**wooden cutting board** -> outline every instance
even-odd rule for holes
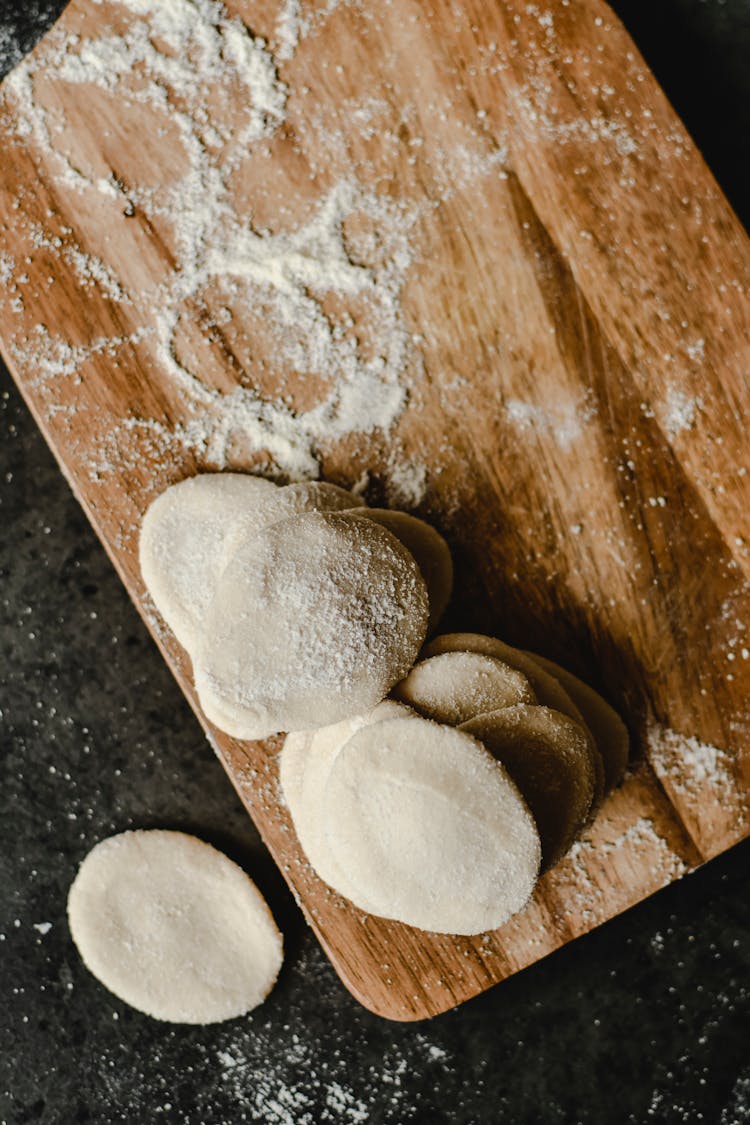
[[[168,484],[200,469],[241,468],[367,484],[369,498],[414,507],[446,533],[455,551],[458,585],[446,626],[492,632],[563,661],[598,686],[628,720],[634,738],[634,768],[567,859],[543,878],[530,906],[501,930],[473,939],[430,935],[361,914],[319,882],[304,862],[277,789],[277,745],[232,741],[198,718],[344,983],[369,1008],[392,1019],[415,1020],[456,1005],[599,924],[748,835],[750,650],[750,479],[746,422],[750,409],[750,257],[744,232],[623,28],[600,0],[324,2],[141,0],[75,0],[52,33],[2,87],[0,107],[0,331],[4,356],[69,481],[194,708],[189,661],[149,604],[138,572],[136,535],[145,506]]]

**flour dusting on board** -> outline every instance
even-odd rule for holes
[[[551,436],[559,448],[565,452],[572,449],[582,434],[584,425],[591,417],[591,412],[585,403],[577,402],[561,403],[550,406],[544,406],[520,400],[509,400],[506,404],[506,416],[518,431],[535,431]]]
[[[689,870],[681,856],[677,854],[650,816],[642,816],[608,840],[579,840],[573,845],[556,870],[556,879],[564,889],[568,909],[578,912],[583,920],[592,925],[608,915],[607,889],[592,872],[592,861],[610,863],[616,871],[619,866],[625,871],[630,867],[641,867],[649,872],[648,894],[684,875]],[[626,886],[628,880],[623,880],[621,885]],[[624,901],[621,908],[630,904]]]
[[[671,439],[689,430],[695,425],[697,412],[703,404],[699,396],[691,397],[678,387],[668,388],[665,398],[663,413],[663,423],[667,434]]]
[[[647,729],[647,745],[649,759],[659,777],[689,805],[700,805],[705,812],[707,806],[721,805],[725,813],[737,820],[746,818],[746,796],[735,775],[732,756],[725,750],[700,740],[696,737],[683,735],[672,729],[653,722]]]
[[[35,244],[59,253],[86,287],[97,287],[107,300],[134,305],[142,326],[138,337],[117,342],[137,344],[136,361],[167,374],[180,424],[173,428],[180,444],[212,468],[261,463],[292,479],[318,476],[321,448],[350,435],[390,431],[406,406],[409,372],[419,367],[413,340],[404,323],[399,297],[414,258],[410,235],[418,217],[416,210],[393,194],[380,194],[349,174],[320,192],[305,216],[271,229],[253,213],[267,202],[264,187],[240,209],[235,198],[249,152],[261,153],[284,123],[288,93],[266,41],[254,36],[216,0],[117,0],[128,16],[122,33],[88,40],[53,32],[41,54],[19,66],[6,85],[17,136],[31,137],[49,158],[59,184],[90,197],[92,207],[110,209],[112,223],[130,215],[168,232],[169,254],[128,284],[128,262],[107,263],[105,238],[101,257],[36,230]],[[117,175],[100,160],[69,150],[63,111],[50,109],[35,85],[42,67],[54,71],[53,93],[82,86],[116,102],[119,113],[139,112],[147,157],[149,135],[167,134],[178,143],[179,157],[150,180],[122,154],[123,169]],[[70,376],[70,361],[84,356],[80,346],[45,338],[40,354],[19,346],[13,357],[20,367],[34,368],[40,356],[48,374],[55,351],[62,358],[59,375]],[[279,59],[291,58],[301,37],[311,30],[298,2],[287,0],[277,22]],[[91,476],[131,455],[132,435],[117,423],[91,453]],[[245,320],[258,321],[264,345],[241,337]],[[270,366],[277,380],[277,393],[261,392]],[[283,387],[303,387],[305,401],[301,406]],[[234,390],[226,386],[227,365],[233,372]]]

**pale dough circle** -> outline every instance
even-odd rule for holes
[[[282,731],[306,730],[330,724],[373,708],[410,668],[425,637],[428,614],[426,585],[412,556],[390,532],[373,522],[338,513],[309,512],[265,527],[242,543],[224,571],[205,619],[204,637],[194,657],[195,685],[207,717],[236,738],[257,739]]]
[[[435,629],[451,597],[453,584],[453,564],[450,550],[445,540],[436,529],[421,519],[401,511],[386,509],[374,509],[366,508],[357,513],[364,518],[372,519],[384,526],[396,536],[413,555],[426,582],[430,602],[429,633]]]
[[[385,720],[361,728],[339,750],[327,775],[322,812],[332,854],[346,872],[354,903],[383,916],[429,931],[470,935],[496,929],[527,903],[539,871],[540,840],[532,816],[508,774],[477,741],[461,731],[415,716]]]
[[[309,863],[319,877],[345,897],[352,899],[352,893],[344,868],[338,863],[329,848],[323,815],[323,797],[330,769],[338,753],[353,734],[364,726],[390,718],[411,714],[408,708],[401,704],[386,700],[369,712],[314,731],[292,733],[287,736],[280,756],[279,773],[281,788],[301,846]],[[360,899],[360,909],[366,909]]]
[[[603,761],[605,790],[609,791],[620,783],[627,767],[629,756],[629,736],[627,728],[620,716],[600,694],[568,670],[552,661],[537,654],[529,654],[550,674],[557,677],[577,706],[597,745]]]
[[[594,795],[594,776],[586,733],[580,724],[559,712],[540,706],[519,705],[477,717],[462,725],[461,729],[479,739],[496,759],[503,764],[525,799],[534,817],[541,838],[544,867],[552,866],[566,853],[586,822]]]
[[[159,612],[182,645],[191,651],[198,638],[203,618],[215,588],[224,541],[240,511],[262,505],[279,491],[274,484],[261,478],[238,473],[211,473],[189,478],[169,487],[154,500],[144,516],[139,539],[139,558],[142,577]]]
[[[409,705],[425,717],[443,723],[458,725],[480,714],[521,703],[536,703],[536,697],[525,675],[502,661],[479,653],[461,652],[449,652],[423,660],[416,664],[405,678],[392,689],[393,697]]]
[[[102,841],[86,856],[68,893],[68,916],[71,934],[85,965],[104,986],[129,1005],[157,1019],[188,1024],[206,1024],[233,1018],[252,1010],[266,998],[276,980],[283,958],[282,938],[263,897],[243,870],[212,846],[181,832],[153,830],[127,832]]]
[[[208,473],[189,478],[169,487],[154,500],[143,519],[139,542],[139,560],[143,579],[158,610],[179,641],[192,655],[199,641],[207,609],[213,597],[218,579],[237,543],[260,528],[296,513],[311,510],[341,510],[361,506],[364,501],[346,490],[325,482],[306,482],[280,487],[262,478],[240,473]]]
[[[523,673],[530,682],[539,703],[559,711],[578,721],[583,722],[580,712],[556,678],[544,671],[528,653],[506,644],[497,638],[475,633],[449,633],[435,637],[424,646],[422,657],[426,658],[451,652],[470,652],[481,653],[503,661]]]
[[[585,728],[590,737],[590,748],[595,780],[593,810],[599,805],[604,794],[606,781],[604,755],[594,732],[589,727],[581,710],[557,674],[563,670],[532,653],[513,647],[494,637],[471,633],[453,633],[440,636],[429,642],[422,651],[425,657],[448,652],[477,652],[496,657],[524,674],[530,682],[538,703],[567,715]]]

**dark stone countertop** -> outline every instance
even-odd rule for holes
[[[641,1123],[649,1121],[740,1125],[750,1121],[750,911],[747,892],[749,843],[458,1010],[423,1025],[392,1025],[363,1011],[337,981],[265,851],[6,374],[2,371],[0,474],[2,617],[0,636],[1,731],[0,784],[0,1121],[11,1123],[203,1122],[213,1125],[258,1121],[273,1125],[373,1122]],[[286,935],[287,957],[278,987],[253,1016],[208,1028],[173,1027],[152,1021],[115,1000],[86,972],[71,943],[65,920],[66,892],[79,862],[97,840],[128,827],[183,827],[213,842],[246,865],[268,897]],[[746,223],[750,214],[750,0],[620,0],[615,4]],[[0,70],[8,69],[48,26],[62,5],[46,0],[20,5],[0,0]]]

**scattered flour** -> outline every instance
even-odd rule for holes
[[[277,43],[276,58],[283,62],[293,58],[301,41],[305,39],[329,17],[339,6],[341,0],[329,0],[321,7],[313,11],[307,5],[307,11],[300,0],[283,0],[275,26],[275,38]]]
[[[416,508],[424,498],[427,490],[427,469],[424,463],[413,461],[397,461],[392,464],[388,474],[386,491],[388,506],[406,511]]]
[[[12,34],[10,29],[3,26],[0,30],[0,73],[6,73],[20,57],[15,39]]]
[[[0,285],[9,285],[14,274],[15,268],[15,263],[11,255],[4,251],[0,251]]]
[[[607,857],[612,857],[612,865],[623,864],[626,869],[644,867],[650,872],[648,882],[640,886],[640,894],[651,893],[686,874],[689,870],[682,858],[673,851],[667,839],[662,836],[651,818],[639,817],[615,838],[595,843],[587,839],[579,840],[572,846],[557,870],[564,889],[568,909],[577,911],[587,924],[593,925],[612,915],[612,878],[601,884],[591,875],[597,863],[607,863]],[[629,900],[622,903],[622,909],[631,904]]]
[[[300,0],[284,0],[276,24],[276,37],[279,44],[276,57],[280,60],[288,60],[293,58],[302,36],[309,28],[309,22],[303,18],[302,8]]]
[[[724,749],[702,742],[695,737],[682,735],[672,729],[652,722],[647,729],[647,743],[649,759],[659,778],[667,781],[678,794],[693,801],[710,793],[719,801],[725,804],[729,801],[734,808],[743,803],[743,796],[739,791],[732,767],[732,758]]]
[[[506,415],[518,431],[537,431],[552,436],[560,449],[566,452],[571,450],[582,434],[582,426],[591,418],[591,409],[587,404],[575,402],[557,404],[553,406],[544,406],[524,401],[511,399],[505,403]]]
[[[122,302],[128,299],[120,284],[112,272],[101,259],[93,255],[86,253],[75,247],[67,247],[63,255],[73,268],[79,280],[85,285],[98,285],[104,295],[110,300],[117,302]]]
[[[696,418],[696,414],[702,405],[701,397],[692,397],[678,388],[669,388],[665,397],[662,423],[667,434],[670,438],[674,438],[680,434],[693,428]]]
[[[251,1024],[248,1030],[236,1034],[215,1054],[220,1068],[219,1081],[231,1091],[238,1121],[261,1120],[267,1125],[316,1125],[332,1121],[341,1125],[361,1125],[374,1119],[404,1123],[419,1119],[419,1110],[412,1102],[404,1080],[416,1059],[435,1072],[435,1080],[439,1082],[441,1071],[452,1065],[446,1051],[418,1031],[409,1047],[409,1060],[395,1045],[385,1051],[380,1067],[374,1066],[352,1086],[347,1076],[347,1065],[338,1050],[322,1061],[319,1054],[313,1055],[310,1045],[287,1027],[282,1050],[279,1045],[277,1033]],[[289,1081],[290,1071],[299,1075],[295,1080]]]
[[[746,1069],[736,1080],[728,1097],[728,1101],[722,1110],[718,1125],[745,1125],[750,1119],[750,1070]]]
[[[116,222],[125,210],[171,228],[175,264],[147,284],[128,292],[105,260],[37,233],[45,246],[54,244],[85,285],[97,285],[107,299],[138,304],[147,355],[169,378],[183,415],[179,435],[215,469],[262,453],[275,471],[296,480],[318,475],[320,449],[353,433],[389,431],[405,407],[407,374],[413,361],[414,344],[403,323],[399,296],[414,258],[409,235],[419,215],[393,195],[380,195],[349,174],[321,195],[311,217],[292,228],[272,232],[253,226],[252,206],[236,210],[232,178],[252,147],[266,144],[284,122],[287,93],[267,45],[214,0],[118,0],[130,15],[125,33],[87,40],[52,32],[43,51],[18,67],[5,87],[18,134],[35,139],[64,187],[110,203]],[[136,106],[152,116],[154,130],[177,129],[184,165],[166,184],[128,183],[72,159],[63,147],[61,113],[48,111],[35,95],[35,81],[42,66],[61,84],[93,87],[113,96],[122,107]],[[251,311],[259,306],[279,369],[305,383],[312,375],[323,384],[317,403],[296,410],[280,397],[269,399],[244,382],[228,393],[214,387],[192,352],[206,332],[194,329],[196,308],[208,314],[209,325],[234,319],[230,307]],[[290,58],[299,37],[309,29],[297,0],[287,0],[279,19],[280,55]],[[51,372],[51,349],[57,348],[62,376],[82,354],[63,340],[46,340],[42,363]],[[331,315],[331,299],[357,312]],[[24,367],[35,367],[40,356],[26,354]],[[336,6],[332,3],[315,16],[320,21]]]

